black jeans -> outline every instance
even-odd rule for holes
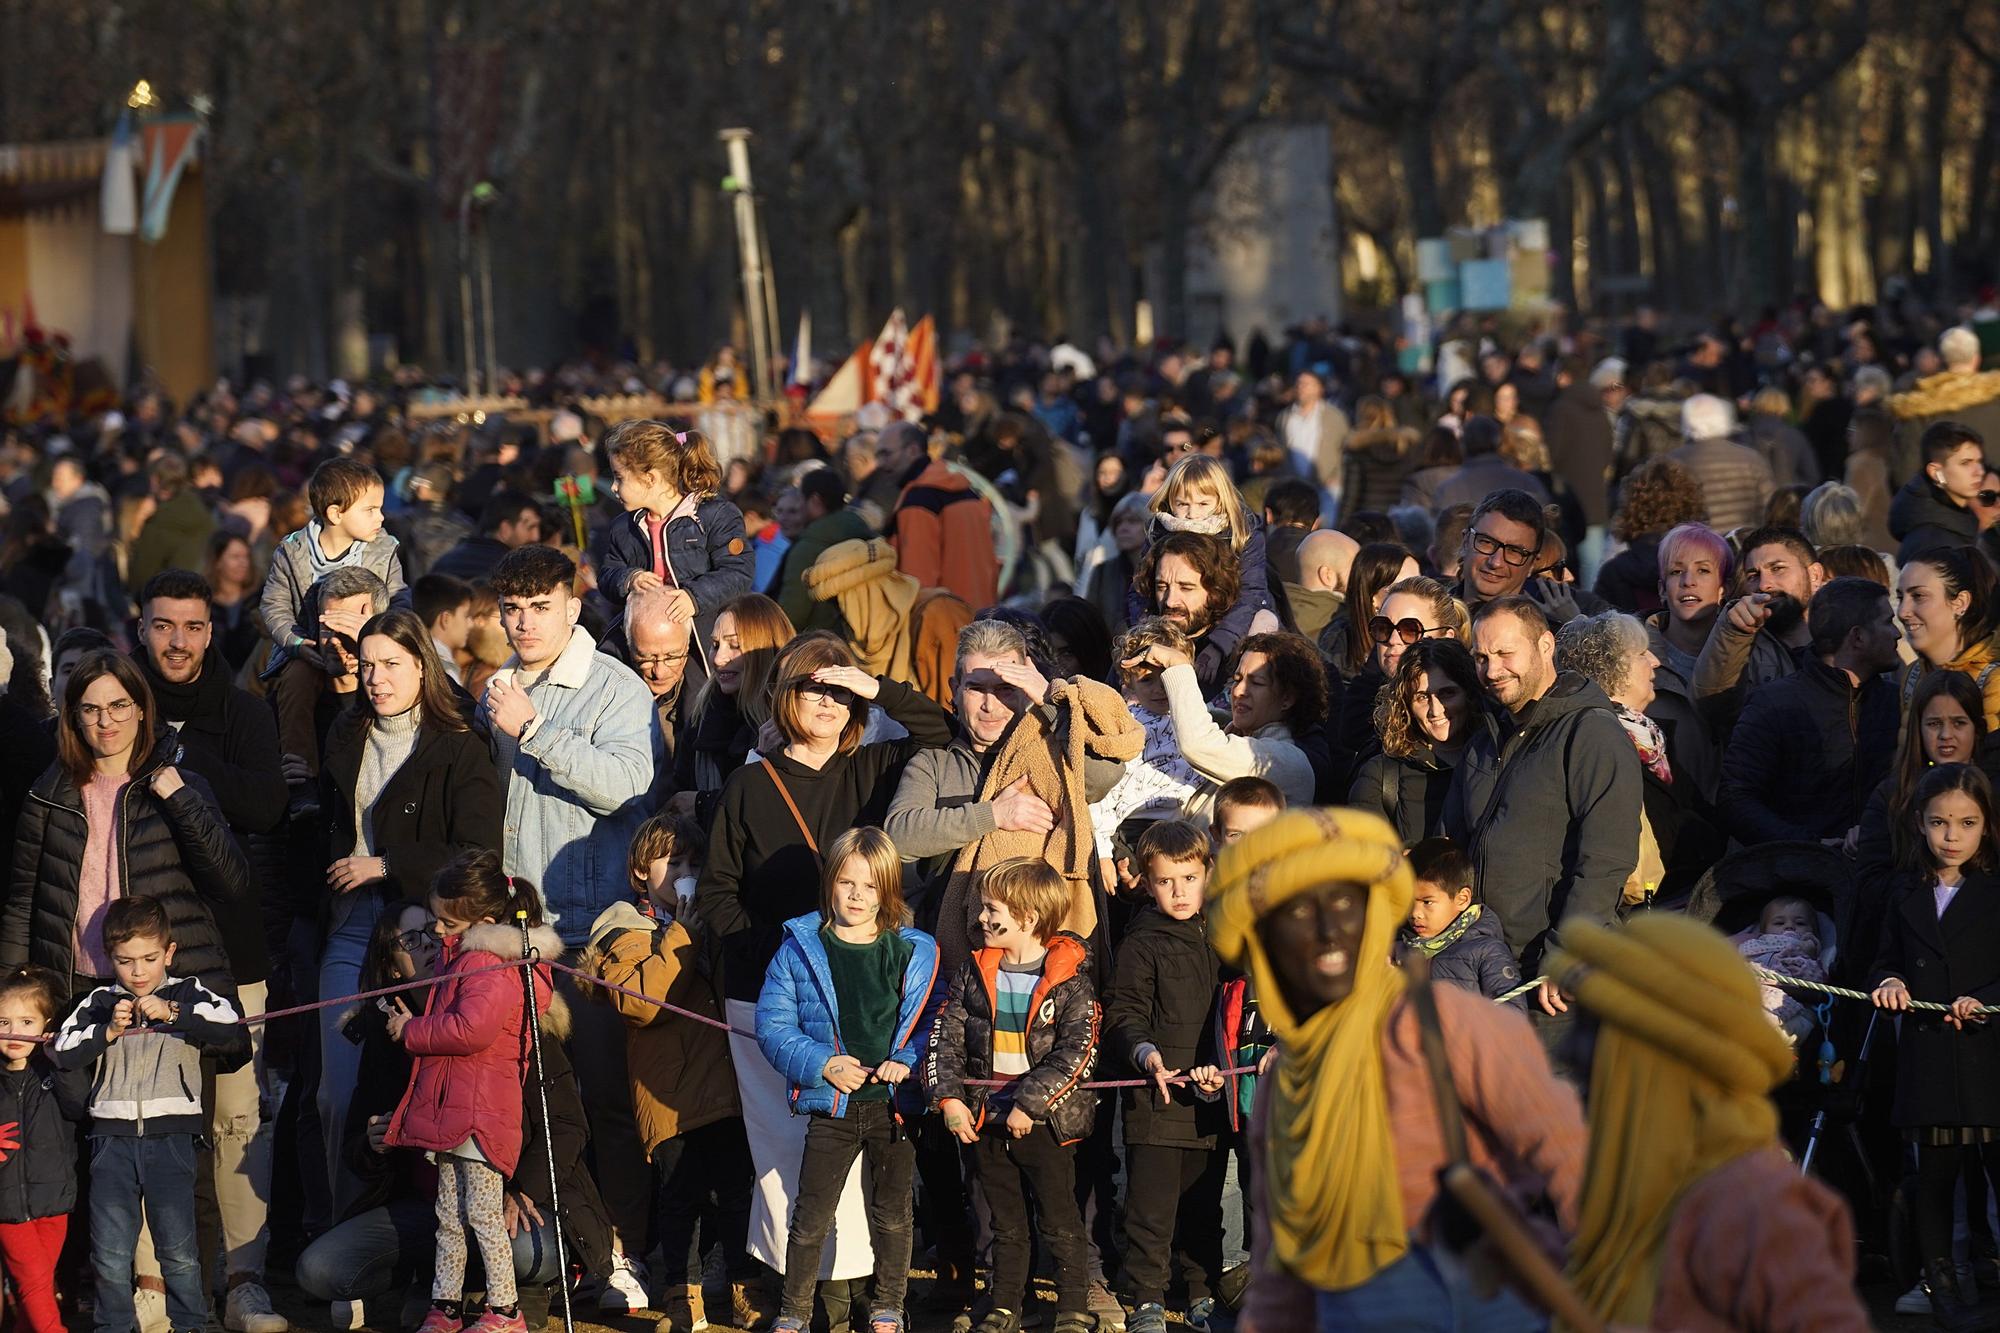
[[[913,1212],[914,1147],[886,1101],[849,1101],[844,1117],[813,1116],[808,1129],[788,1237],[781,1315],[809,1321],[823,1248],[848,1174],[857,1155],[866,1158],[869,1233],[875,1257],[875,1309],[902,1312],[908,1282]]]
[[[742,1118],[728,1117],[658,1143],[652,1150],[654,1241],[660,1246],[669,1282],[699,1285],[702,1277],[698,1259],[688,1260],[696,1229],[704,1214],[710,1215],[716,1233],[708,1238],[720,1244],[730,1280],[741,1282],[754,1277],[758,1267],[749,1257],[746,1246],[755,1172]]]
[[[1056,1264],[1057,1314],[1088,1313],[1088,1253],[1074,1191],[1074,1148],[1059,1143],[1047,1125],[1037,1125],[1028,1135],[1015,1140],[1003,1127],[984,1133],[973,1148],[975,1166],[991,1215],[993,1231],[992,1301],[995,1306],[1022,1313],[1028,1290],[1034,1236],[1038,1234]],[[1034,1200],[1033,1230],[1024,1183],[1032,1188]]]
[[[1220,1277],[1222,1238],[1220,1205],[1227,1158],[1221,1150],[1130,1144],[1126,1148],[1126,1251],[1124,1285],[1133,1303],[1162,1302],[1168,1281],[1170,1256],[1186,1283],[1189,1303],[1213,1294]]]
[[[1918,1145],[1918,1172],[1914,1219],[1922,1262],[1952,1258],[1956,1190],[1962,1175],[1967,1191],[1969,1229],[1975,1234],[1986,1229],[1984,1201],[1988,1178],[2000,1172],[2000,1143],[1936,1145],[1925,1143]],[[1976,1213],[1973,1208],[1974,1199],[1981,1201]]]

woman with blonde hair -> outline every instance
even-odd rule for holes
[[[709,642],[711,674],[696,695],[680,745],[676,748],[672,808],[706,826],[712,821],[725,783],[757,745],[758,730],[771,718],[770,679],[780,651],[797,636],[793,624],[773,599],[751,592],[733,600],[719,610]]]
[[[860,671],[848,646],[831,633],[810,632],[792,639],[775,658],[767,707],[780,745],[738,768],[724,783],[710,826],[709,856],[696,889],[695,908],[704,927],[719,942],[732,1050],[746,1123],[760,1182],[752,1213],[749,1248],[756,1257],[783,1273],[792,1194],[782,1180],[797,1172],[806,1122],[790,1113],[788,1083],[766,1058],[754,1037],[758,997],[789,920],[818,910],[824,850],[852,827],[881,823],[908,761],[918,750],[949,745],[954,733],[950,717],[940,706],[905,683]],[[874,1266],[865,1226],[844,1198],[829,1277],[838,1279],[865,1276]],[[878,707],[909,731],[906,738],[863,744],[871,708]]]

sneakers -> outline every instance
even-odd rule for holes
[[[1156,1302],[1145,1302],[1134,1307],[1126,1322],[1126,1333],[1168,1333],[1163,1304]]]
[[[872,1313],[869,1319],[869,1333],[904,1333],[904,1322],[901,1313],[891,1310],[883,1310]]]
[[[1214,1324],[1217,1303],[1213,1298],[1203,1297],[1190,1303],[1185,1313],[1185,1323],[1197,1333],[1209,1333]]]
[[[135,1324],[140,1333],[171,1333],[171,1322],[168,1315],[164,1290],[142,1285],[134,1291]]]
[[[1911,1289],[1897,1298],[1894,1307],[1895,1313],[1909,1315],[1926,1315],[1931,1313],[1931,1303],[1924,1282],[1920,1279]]]
[[[1126,1313],[1123,1305],[1109,1289],[1107,1284],[1102,1279],[1091,1281],[1086,1303],[1100,1333],[1126,1333]]]
[[[611,1271],[603,1276],[603,1288],[597,1301],[600,1312],[615,1313],[629,1313],[649,1308],[651,1298],[647,1289],[647,1275],[643,1265],[621,1253],[614,1255]]]
[[[526,1333],[526,1324],[517,1304],[514,1313],[505,1315],[489,1310],[466,1329],[465,1333]]]
[[[348,1333],[352,1330],[360,1329],[364,1325],[366,1318],[364,1304],[361,1300],[337,1300],[330,1303],[330,1320],[332,1328],[339,1333]]]
[[[655,1333],[701,1333],[710,1326],[705,1314],[704,1301],[701,1286],[689,1284],[676,1288],[664,1303],[664,1314],[655,1327]]]
[[[268,1293],[260,1283],[250,1281],[240,1283],[229,1290],[226,1298],[223,1326],[232,1333],[286,1333],[290,1326],[288,1320],[275,1312]]]
[[[466,1326],[462,1319],[432,1305],[426,1313],[422,1322],[417,1327],[414,1333],[460,1333]]]

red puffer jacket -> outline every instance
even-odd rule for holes
[[[531,1059],[524,1019],[523,980],[519,970],[479,971],[521,957],[519,928],[483,922],[446,946],[440,976],[423,1013],[404,1027],[403,1045],[415,1058],[410,1084],[391,1120],[387,1142],[396,1146],[448,1153],[471,1137],[488,1161],[504,1176],[512,1176],[522,1150],[522,1085]],[[529,932],[540,958],[560,958],[563,946],[554,928],[543,926]],[[550,1003],[551,979],[547,968],[535,969],[536,1010],[539,1015]]]

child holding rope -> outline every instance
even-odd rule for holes
[[[512,1247],[505,1220],[504,1187],[521,1157],[524,1131],[522,1084],[531,1071],[530,997],[520,970],[500,966],[522,958],[524,923],[529,946],[540,959],[560,958],[563,947],[556,932],[544,923],[541,899],[531,882],[504,875],[498,853],[483,850],[463,854],[445,866],[433,881],[429,904],[443,949],[437,985],[429,989],[423,1013],[415,1016],[400,996],[393,998],[386,1030],[415,1057],[409,1087],[391,1119],[387,1139],[391,1145],[427,1150],[437,1163],[437,1252],[432,1305],[418,1333],[456,1333],[467,1326],[463,1318],[468,1229],[478,1245],[486,1274],[486,1312],[470,1326],[479,1333],[526,1333],[516,1294]],[[537,1018],[550,1004],[551,979],[545,966],[535,966],[532,1007]]]
[[[1912,803],[1916,825],[1903,893],[1889,911],[1876,964],[1874,1004],[1906,1015],[1900,1023],[1893,1122],[1916,1143],[1918,1164],[1915,1221],[1927,1292],[1940,1327],[1960,1327],[1971,1318],[1979,1295],[1958,1285],[1953,1253],[1954,1195],[1964,1172],[1969,1198],[1981,1198],[2000,1161],[2000,1034],[1978,1009],[2000,1002],[2000,854],[1991,784],[1978,768],[1953,764],[1935,767],[1919,781]],[[1912,1011],[1913,1001],[1949,1006],[1947,1011]],[[1974,1265],[1993,1264],[1994,1255],[1974,1253]]]
[[[868,1220],[875,1261],[875,1287],[868,1333],[902,1333],[912,1236],[914,1146],[891,1099],[921,1057],[918,1035],[926,1026],[937,969],[937,942],[906,924],[901,861],[894,843],[879,828],[859,827],[844,832],[830,844],[824,862],[820,912],[792,918],[784,924],[784,940],[769,966],[757,1009],[756,1033],[766,1058],[791,1083],[794,1112],[811,1115],[788,1235],[782,1310],[773,1333],[799,1333],[810,1322],[816,1274],[840,1195],[858,1154],[867,1154],[869,1170]]]

